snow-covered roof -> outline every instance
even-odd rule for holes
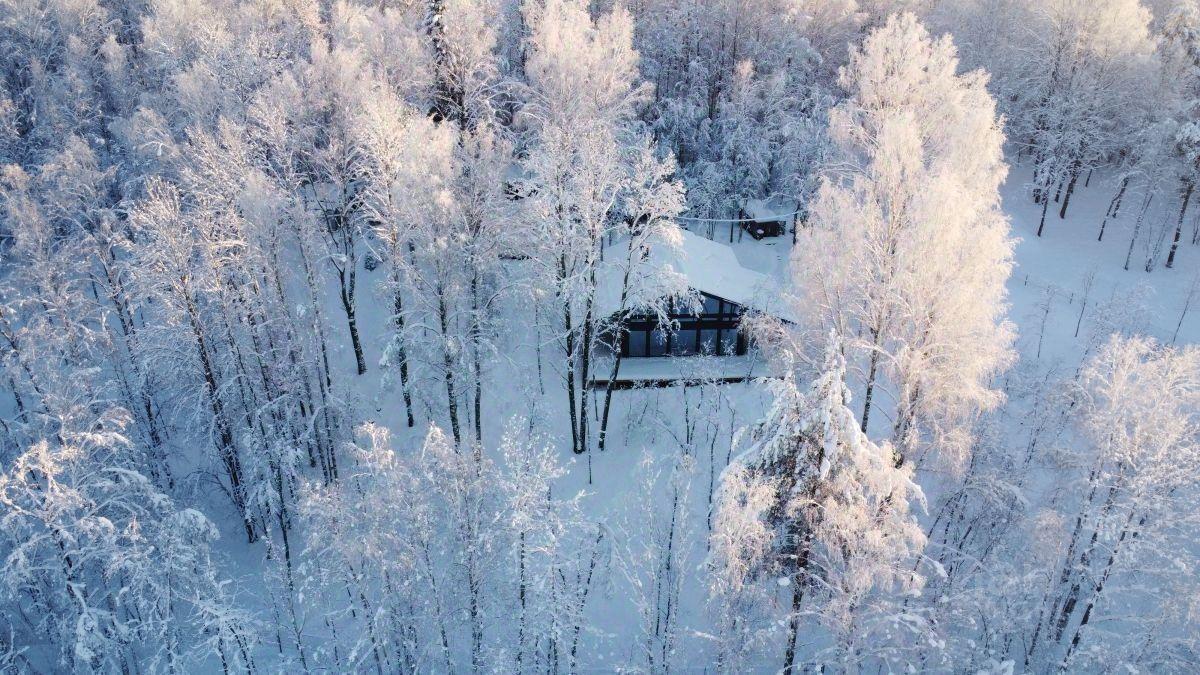
[[[524,166],[516,162],[512,162],[507,165],[503,173],[503,177],[506,182],[514,184],[524,182],[530,179],[530,175]]]
[[[796,210],[796,203],[791,200],[780,198],[772,198],[770,199],[756,199],[748,200],[744,205],[743,210],[747,218],[760,222],[773,222],[777,221],[790,222],[792,216]]]
[[[662,267],[681,275],[688,288],[790,321],[796,320],[784,302],[778,285],[769,276],[742,266],[732,248],[683,229],[679,248],[660,246],[651,251],[649,264]],[[614,269],[602,273],[597,301],[599,309],[605,314],[612,314],[620,309],[620,286],[623,276]]]

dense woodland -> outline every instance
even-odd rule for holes
[[[1200,195],[1200,3],[1185,0],[0,0],[0,672],[360,672],[1196,672],[1200,667],[1200,351]],[[590,386],[620,362],[603,356],[632,314],[664,317],[699,300],[679,274],[651,263],[650,251],[679,247],[682,229],[723,242],[749,199],[798,205],[777,245],[791,250],[786,299],[797,322],[755,314],[742,326],[778,377],[641,391]],[[1046,292],[1032,318],[1010,312],[1010,278],[1017,263],[1009,203],[1036,215],[1033,235],[1119,248],[1120,258]],[[1144,298],[1156,283],[1184,290],[1167,318]],[[1059,313],[1075,332],[1067,345],[1046,328]],[[1095,275],[1138,281],[1105,297]],[[597,308],[617,278],[617,313]],[[1075,209],[1101,215],[1066,232]]]

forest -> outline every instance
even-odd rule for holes
[[[1200,169],[1200,0],[0,0],[0,673],[1102,673],[1200,673]]]

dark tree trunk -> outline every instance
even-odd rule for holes
[[[430,39],[433,54],[434,86],[434,96],[432,116],[437,121],[452,121],[464,130],[467,126],[465,103],[465,93],[453,77],[450,51],[445,32],[445,0],[428,0],[426,20],[426,32]]]
[[[1075,630],[1061,665],[1061,671],[1065,671],[1069,662],[1080,642],[1084,628],[1089,624],[1095,607],[1102,595],[1110,575],[1115,565],[1118,554],[1124,542],[1130,533],[1129,526],[1134,515],[1131,511],[1114,546],[1111,551],[1103,571],[1098,580],[1094,582],[1092,593],[1086,604],[1080,621]],[[1139,526],[1145,522],[1144,518],[1139,522]],[[1137,538],[1136,530],[1132,537]]]
[[[803,598],[803,592],[798,582],[793,578],[793,585],[792,610],[789,619],[788,639],[782,672],[789,675],[796,672],[795,665],[795,658],[800,622],[799,613]]]
[[[233,434],[222,403],[214,371],[209,356],[206,341],[201,331],[192,301],[189,296],[186,300],[190,326],[197,343],[197,350],[205,383],[207,396],[217,431],[218,453],[225,468],[230,484],[230,494],[235,507],[242,518],[248,540],[252,544],[257,540],[256,531],[248,510],[240,460],[234,443]]]
[[[480,353],[483,328],[480,317],[481,309],[479,299],[479,275],[477,271],[472,277],[471,286],[472,307],[471,330],[472,354],[472,362],[474,382],[474,397],[473,404],[475,440],[481,447],[483,443],[482,428],[482,358]]]
[[[581,454],[585,450],[580,446],[578,419],[579,411],[577,410],[575,352],[576,348],[569,308],[564,307],[564,328],[566,332],[566,343],[567,365],[565,374],[569,409],[569,420],[571,428],[572,442],[572,450],[574,454]]]
[[[1062,203],[1059,214],[1060,219],[1065,219],[1065,215],[1067,211],[1071,197],[1075,189],[1080,170],[1080,166],[1077,160],[1072,167],[1066,191],[1063,197]]]
[[[861,422],[861,430],[866,433],[871,409],[879,357],[878,347],[879,339],[879,331],[872,329],[874,338],[872,347],[864,397],[864,404]]]
[[[1195,181],[1188,180],[1185,185],[1183,192],[1182,202],[1172,243],[1165,266],[1167,268],[1173,268],[1174,262],[1181,236],[1182,228],[1187,210],[1195,187]]]
[[[452,433],[456,449],[461,449],[461,431],[458,412],[458,400],[456,390],[453,359],[446,346],[448,334],[448,328],[449,318],[443,291],[439,288],[438,310],[439,324],[443,346],[442,351],[442,364],[447,394],[448,411]]]
[[[1128,271],[1134,246],[1140,233],[1141,226],[1147,211],[1153,198],[1153,193],[1148,193],[1143,205],[1142,209],[1138,215],[1131,237],[1126,259],[1124,265],[1124,270]]]
[[[572,441],[572,450],[574,454],[581,454],[585,450],[580,446],[576,389],[576,343],[569,299],[564,297],[559,297],[562,302],[564,339],[565,343],[566,363],[565,379],[566,383]],[[560,256],[558,273],[560,282],[567,278],[566,259]]]
[[[403,345],[403,337],[405,326],[403,311],[403,302],[397,281],[397,288],[395,292],[393,309],[394,313],[393,321],[397,334],[397,338],[400,342],[397,346],[402,394],[404,402],[407,421],[407,426],[411,428],[415,425],[412,409],[412,399],[409,384],[409,373],[406,349]]]
[[[618,344],[612,367],[605,390],[601,422],[598,438],[598,447],[599,451],[604,452],[605,448],[610,415],[614,381],[618,374],[622,356],[620,348]]]
[[[580,347],[580,378],[579,401],[579,435],[580,453],[589,450],[589,418],[587,402],[588,398],[588,380],[591,368],[592,346],[595,336],[595,324],[592,301],[589,297],[586,307],[584,318],[583,333]]]
[[[1102,241],[1106,225],[1109,218],[1116,218],[1124,195],[1129,182],[1129,177],[1127,176],[1122,179],[1120,188],[1114,197],[1103,221],[1099,232],[1098,241]]]
[[[1041,237],[1043,232],[1049,203],[1049,199],[1044,199],[1042,203],[1043,208],[1042,209],[1039,225],[1036,235],[1037,237]]]
[[[366,372],[365,359],[356,321],[356,313],[354,293],[355,283],[353,271],[347,272],[339,269],[339,277],[341,284],[340,298],[346,315],[357,367],[357,372],[360,376]]]

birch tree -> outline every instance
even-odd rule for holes
[[[550,315],[556,318],[555,337],[564,355],[563,370],[573,451],[583,453],[591,447],[585,392],[593,367],[602,318],[597,315],[597,294],[605,240],[620,233],[622,218],[646,218],[648,225],[662,224],[680,208],[667,174],[656,161],[650,161],[633,116],[650,91],[637,75],[637,54],[632,48],[632,19],[619,8],[593,21],[583,3],[572,0],[554,0],[531,12],[530,53],[526,69],[530,82],[529,99],[521,113],[531,126],[530,151],[522,165],[528,175],[522,188],[528,196],[533,254],[540,282],[554,297]],[[650,212],[651,202],[641,195],[657,195],[658,204]]]
[[[1026,661],[1066,669],[1123,663],[1129,667],[1178,668],[1177,649],[1196,640],[1195,625],[1170,611],[1174,601],[1169,592],[1196,563],[1187,546],[1197,528],[1193,476],[1197,468],[1200,427],[1197,383],[1200,355],[1194,347],[1180,350],[1161,346],[1145,337],[1122,338],[1115,336],[1083,367],[1076,396],[1079,476],[1077,492],[1062,520],[1068,531],[1060,565],[1051,577],[1046,603],[1029,639]],[[1117,617],[1133,602],[1162,609],[1162,622],[1143,615],[1125,627]],[[1143,642],[1141,649],[1133,652],[1111,648],[1124,642],[1113,631],[1127,637],[1132,630]]]
[[[103,402],[62,398],[51,410],[59,425],[51,438],[34,441],[0,476],[0,502],[6,513],[0,524],[0,555],[5,560],[0,589],[5,600],[22,610],[4,613],[0,629],[13,639],[23,668],[57,667],[66,670],[118,670],[142,667],[178,672],[220,660],[228,667],[249,667],[249,654],[256,640],[249,618],[230,604],[210,555],[210,545],[218,537],[215,525],[197,510],[181,508],[135,469],[136,457],[122,433],[128,414]],[[202,635],[220,622],[220,634],[209,643],[214,652],[205,653]]]
[[[1003,139],[982,72],[956,74],[958,63],[950,38],[933,39],[911,14],[892,17],[864,41],[840,76],[851,96],[830,112],[830,130],[836,150],[810,211],[809,228],[795,249],[792,261],[801,315],[813,316],[813,329],[825,332],[833,327],[847,337],[848,354],[863,395],[859,427],[870,434],[873,411],[893,421],[890,437],[901,461],[934,452],[954,466],[966,453],[970,421],[979,411],[995,407],[1001,398],[988,382],[1012,360],[1013,327],[1004,319],[1005,282],[1011,270],[1013,245],[997,191],[1007,172],[1001,153]]]
[[[709,538],[708,575],[709,592],[718,631],[716,669],[720,672],[735,672],[749,664],[775,631],[769,618],[772,589],[769,584],[760,583],[760,577],[769,576],[774,532],[769,521],[769,511],[778,499],[778,488],[772,476],[759,475],[738,462],[722,473],[714,511],[714,520]]]

